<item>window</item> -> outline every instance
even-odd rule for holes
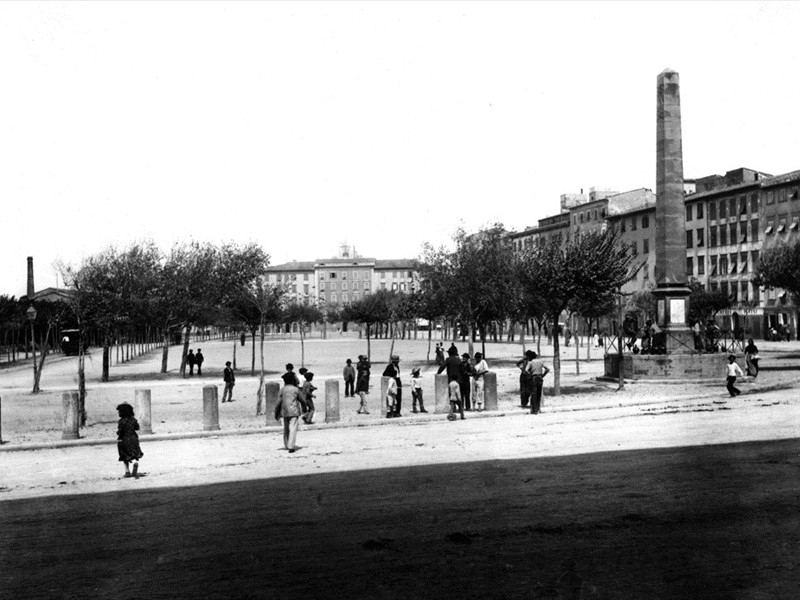
[[[398,278],[398,273],[397,271],[393,271],[392,274],[393,278]]]
[[[577,215],[573,215],[573,224],[576,225],[577,225],[577,221],[578,217]]]
[[[686,260],[686,273],[688,277],[692,277],[694,275],[693,266],[693,258],[691,257],[687,257]]]
[[[698,219],[702,219],[703,217],[703,205],[704,204],[700,203],[696,205],[696,218]]]
[[[736,273],[737,271],[737,253],[733,253],[729,255],[729,262],[730,260],[728,271],[729,274]]]
[[[637,256],[638,255],[637,244],[635,240],[631,245],[632,252],[633,256]]]
[[[644,239],[643,242],[642,252],[645,253],[649,253],[649,239]]]
[[[797,230],[799,225],[800,217],[798,216],[793,216],[792,219],[792,223],[790,226],[790,230]]]
[[[745,252],[741,252],[739,260],[739,273],[748,273],[747,253]]]
[[[774,191],[769,189],[766,193],[766,198],[765,203],[768,205],[774,204],[775,199],[774,196]]]
[[[747,243],[748,239],[748,223],[744,221],[740,223],[739,232],[739,244]]]
[[[750,222],[751,226],[751,241],[755,242],[759,242],[759,219],[755,219]]]
[[[738,224],[734,222],[729,224],[730,232],[728,240],[730,244],[736,244],[738,239],[737,231],[738,232]]]
[[[369,281],[364,281],[363,289],[366,291],[370,289],[370,285]]]
[[[603,208],[601,210],[601,217],[604,218],[605,218],[606,214],[606,210],[607,209]]]
[[[713,276],[717,275],[718,256],[710,256],[710,275]]]
[[[394,291],[397,291],[398,289],[398,283],[394,282],[392,284],[392,288],[390,288]]]
[[[739,214],[742,215],[746,215],[747,213],[747,197],[743,195],[739,199]]]
[[[725,218],[727,215],[727,204],[725,200],[721,200],[719,203],[719,218]]]
[[[719,246],[723,246],[727,245],[727,228],[724,224],[719,227]]]
[[[709,228],[709,246],[712,247],[716,247],[717,245],[717,226],[713,226]]]
[[[730,297],[733,302],[737,301],[738,283],[736,282],[731,282],[730,293]]]
[[[722,275],[727,274],[728,270],[728,260],[726,255],[721,255],[718,262],[719,266],[717,274]]]
[[[689,231],[686,231],[686,247],[688,248],[692,248],[693,246],[693,233],[690,229]]]
[[[584,214],[582,211],[580,214],[580,223],[583,223],[584,221]]]
[[[330,272],[329,275],[329,279],[334,280],[332,279],[336,279],[337,275],[335,272]]]
[[[380,284],[380,289],[386,289],[387,285],[385,281],[382,281]]]
[[[758,211],[758,194],[756,193],[752,193],[750,199],[750,210],[751,214],[757,213]]]
[[[787,200],[787,191],[784,187],[784,189],[781,189],[776,192],[777,198],[777,200],[779,203],[788,201]]]
[[[348,290],[348,285],[347,283],[343,281],[341,284],[341,289],[343,292]]]
[[[703,247],[704,245],[704,229],[701,228],[696,230],[696,246],[699,247]]]
[[[337,294],[333,293],[331,295],[331,302],[334,303],[338,302],[338,299]]]
[[[705,273],[705,257],[703,256],[698,256],[697,259],[697,271],[698,275],[704,275]]]
[[[385,279],[386,277],[386,272],[383,272],[382,270],[381,275],[381,279]]]
[[[325,290],[325,284],[322,280],[319,284],[319,288],[320,292],[324,292]]]
[[[359,271],[353,271],[352,276],[353,280],[358,280],[359,278]]]
[[[776,233],[782,233],[785,231],[786,227],[786,219],[784,218],[780,218],[779,221],[779,225],[777,230]]]
[[[692,206],[687,204],[686,209],[686,220],[687,222],[692,220]]]
[[[337,285],[335,282],[331,282],[330,285],[330,290],[334,292],[337,291]]]
[[[749,298],[748,289],[749,291],[749,284],[746,282],[742,282],[742,298],[741,298],[743,302],[747,302]]]
[[[631,230],[634,231],[637,229],[637,221],[635,217],[631,219]]]
[[[752,299],[755,304],[759,304],[760,302],[760,290],[758,286],[753,285],[753,288]]]
[[[626,232],[626,221],[624,218],[620,220],[621,226],[621,232],[624,233]]]
[[[792,200],[797,200],[800,196],[799,189],[796,185],[791,191],[788,197]]]
[[[758,266],[759,256],[759,251],[756,250],[751,252],[751,265],[752,263],[754,269]]]
[[[309,275],[308,273],[304,273],[303,281],[304,279],[304,281],[308,281],[309,279]]]
[[[319,280],[322,281],[325,279],[325,274],[321,272],[319,274]]]
[[[642,218],[642,222],[641,227],[644,229],[649,227],[649,215],[643,215]]]
[[[343,272],[345,271],[341,272],[341,278],[342,280],[346,280],[347,278],[347,272]]]
[[[354,302],[357,302],[359,300],[359,296],[358,292],[354,292],[352,295],[352,298]]]
[[[348,295],[345,293],[343,293],[341,299],[343,303],[348,301]]]
[[[770,219],[765,230],[765,235],[768,235],[772,233],[774,228],[774,219]]]
[[[308,284],[304,284],[303,288],[304,290],[304,294],[308,295],[309,293],[309,286]]]
[[[592,211],[592,220],[597,220],[597,211],[596,209]]]
[[[734,218],[737,214],[737,200],[735,197],[729,199],[729,217]]]
[[[714,220],[717,218],[717,212],[716,208],[717,208],[716,202],[712,201],[709,204],[709,219]]]

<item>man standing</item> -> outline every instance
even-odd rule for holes
[[[456,346],[452,345],[448,350],[448,356],[443,365],[440,366],[437,372],[439,374],[446,370],[448,382],[448,392],[450,404],[450,410],[448,416],[448,420],[456,420],[455,411],[458,410],[462,419],[465,419],[463,405],[460,394],[460,380],[462,369],[462,361],[458,358]]]
[[[305,410],[303,399],[300,391],[294,383],[296,376],[294,373],[285,373],[282,377],[284,385],[280,392],[280,398],[275,409],[275,417],[277,421],[283,418],[284,430],[283,436],[284,446],[290,453],[296,452],[296,438],[299,425],[299,419]]]
[[[534,354],[532,351],[528,350],[523,358],[516,362],[516,366],[520,369],[519,384],[520,382],[520,393],[521,407],[526,408],[528,407],[529,401],[531,395],[532,383],[528,366],[529,361],[533,358]]]
[[[357,366],[357,375],[356,392],[360,397],[360,404],[357,413],[360,414],[369,414],[366,398],[369,392],[369,381],[371,365],[366,356],[364,355],[359,355]]]
[[[232,391],[235,384],[235,376],[233,371],[231,368],[231,362],[227,360],[226,366],[223,372],[224,388],[222,403],[234,401],[232,397]]]
[[[390,377],[395,380],[397,389],[396,392],[396,402],[394,411],[391,413],[387,412],[387,418],[396,417],[401,417],[402,389],[402,383],[400,378],[399,357],[398,355],[391,355],[391,361],[387,366],[383,373],[383,376]]]
[[[198,350],[195,356],[195,360],[197,367],[197,372],[198,376],[202,376],[202,365],[204,361],[204,357],[202,354],[201,349],[198,349]]]
[[[355,367],[354,369],[351,359],[347,358],[345,366],[343,370],[343,377],[345,384],[345,398],[355,396],[354,387],[356,375]]]
[[[189,375],[192,376],[194,375],[194,369],[196,362],[196,357],[192,349],[189,349],[187,357],[187,363],[189,367]]]
[[[475,364],[473,372],[474,382],[474,392],[473,399],[475,408],[478,412],[482,412],[484,407],[484,376],[487,371],[488,373],[488,364],[483,358],[482,353],[476,351],[475,358]]]
[[[472,377],[474,370],[472,365],[470,362],[470,356],[467,352],[462,355],[461,373],[459,379],[460,392],[463,405],[465,410],[470,411],[471,409],[471,403],[470,399],[471,395]]]
[[[543,385],[543,378],[551,371],[549,369],[538,356],[535,352],[529,351],[532,356],[528,363],[527,368],[530,373],[532,385],[531,388],[531,414],[539,414],[540,410]]]

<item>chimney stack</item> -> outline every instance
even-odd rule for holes
[[[28,300],[32,300],[35,292],[34,283],[33,261],[33,257],[27,257],[27,296]]]

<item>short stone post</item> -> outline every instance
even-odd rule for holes
[[[339,380],[325,380],[325,422],[331,423],[340,421],[340,407],[339,384]]]
[[[66,392],[62,394],[62,406],[63,424],[62,439],[79,439],[79,392]]]
[[[204,431],[214,431],[220,429],[219,422],[218,389],[215,385],[203,386],[203,427]]]
[[[276,406],[279,402],[280,390],[280,384],[277,382],[265,382],[265,417],[267,425],[275,425],[275,419],[274,414]]]
[[[142,434],[152,434],[151,401],[151,390],[147,389],[135,389],[135,410],[137,418],[140,425],[140,430]]]
[[[489,371],[483,375],[484,383],[484,409],[488,411],[494,411],[498,410],[497,383],[497,373]]]
[[[2,439],[2,399],[0,396],[0,444],[1,446],[3,442]]]
[[[435,404],[435,413],[438,414],[449,413],[450,407],[448,389],[448,384],[447,375],[444,373],[434,375],[435,390],[434,388]]]
[[[378,408],[379,412],[382,416],[386,416],[388,410],[386,402],[387,394],[389,383],[389,377],[383,376],[381,378],[381,389],[380,396],[378,399]]]

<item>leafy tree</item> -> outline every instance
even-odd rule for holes
[[[790,243],[765,249],[761,252],[753,281],[754,285],[772,288],[782,288],[791,294],[795,300],[800,300],[800,241],[796,240]]]
[[[698,320],[704,323],[708,320],[714,318],[719,311],[729,309],[732,305],[732,300],[728,295],[719,290],[711,291],[707,291],[704,285],[697,281],[692,281],[689,285],[691,292],[689,299],[689,311],[688,315],[691,320]]]
[[[630,312],[634,312],[642,315],[643,321],[650,320],[655,320],[657,308],[657,301],[650,288],[649,290],[637,290],[630,295],[626,303],[626,310]]]
[[[559,315],[568,308],[571,301],[605,293],[612,293],[636,275],[631,266],[634,258],[631,247],[620,242],[620,234],[613,229],[601,232],[590,232],[563,245],[560,238],[554,238],[525,249],[520,258],[521,263],[518,268],[520,283],[525,291],[540,298],[544,305],[544,311],[551,323],[558,323]],[[560,395],[560,357],[558,336],[554,336],[554,395]]]
[[[296,301],[288,304],[284,311],[284,321],[288,324],[297,323],[300,332],[301,346],[301,366],[304,366],[304,362],[305,354],[304,349],[305,331],[306,327],[313,323],[318,323],[324,321],[324,316],[321,310],[317,306]]]
[[[342,309],[342,319],[356,322],[365,325],[367,341],[367,356],[371,362],[371,329],[373,325],[387,322],[391,317],[391,307],[394,297],[394,292],[382,289],[372,294],[365,295],[357,301],[351,303]]]

